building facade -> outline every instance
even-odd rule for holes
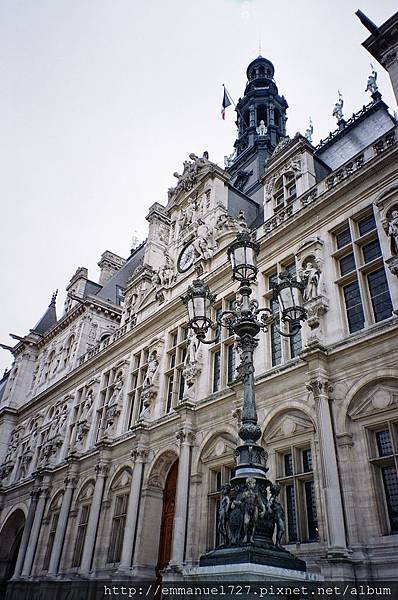
[[[4,580],[99,578],[132,576],[153,578],[164,569],[197,564],[200,555],[218,544],[217,519],[221,487],[231,476],[243,392],[234,337],[227,328],[214,345],[199,345],[187,328],[187,316],[181,298],[194,278],[202,278],[217,295],[213,317],[234,305],[237,286],[232,280],[225,248],[247,224],[260,244],[258,281],[253,296],[278,315],[271,288],[283,270],[304,281],[308,319],[298,334],[283,339],[273,324],[260,337],[255,356],[256,401],[271,478],[279,484],[286,515],[285,547],[307,562],[307,569],[331,578],[392,579],[398,568],[398,159],[397,126],[374,83],[370,82],[371,102],[347,121],[340,105],[335,111],[339,127],[316,147],[311,142],[311,133],[286,137],[286,99],[278,94],[272,62],[260,56],[248,66],[246,91],[237,106],[238,139],[224,169],[212,162],[208,154],[188,156],[174,188],[169,189],[167,206],[156,203],[148,210],[148,239],[124,259],[107,250],[101,257],[99,283],[90,280],[86,268],[77,269],[68,286],[63,315],[57,319],[55,296],[38,324],[5,349],[13,352],[14,364],[0,384],[0,462],[1,466],[0,577]]]

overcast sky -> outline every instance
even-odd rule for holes
[[[274,63],[276,84],[289,103],[287,133],[304,132],[312,115],[315,143],[336,127],[331,114],[339,88],[343,93],[347,118],[370,100],[365,91],[370,57],[360,44],[369,35],[354,14],[358,7],[379,25],[396,11],[396,0],[250,0],[0,0],[0,100],[1,302],[0,343],[13,344],[7,333],[25,334],[36,323],[48,304],[53,291],[59,287],[58,312],[61,316],[65,287],[78,266],[87,266],[91,279],[98,279],[97,261],[106,248],[126,257],[129,253],[133,234],[141,240],[147,235],[145,217],[152,202],[167,202],[167,188],[176,183],[172,175],[192,151],[199,154],[208,149],[210,159],[222,165],[224,155],[232,153],[235,136],[234,113],[230,107],[223,123],[220,114],[223,82],[235,101],[244,93],[246,66],[258,55],[261,38],[261,53]],[[390,79],[378,64],[378,81],[383,99],[395,109]],[[11,364],[11,354],[0,351],[0,370]]]

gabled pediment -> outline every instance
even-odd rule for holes
[[[232,440],[224,436],[219,436],[213,440],[204,452],[201,459],[204,463],[209,461],[227,459],[231,459],[236,448],[236,443]]]
[[[264,434],[266,441],[269,442],[276,440],[284,439],[305,433],[311,434],[314,430],[312,421],[305,414],[298,411],[286,413],[273,421]]]
[[[382,384],[378,384],[362,394],[357,394],[348,411],[348,416],[353,420],[361,418],[367,415],[381,411],[388,410],[394,407],[398,406],[398,388]]]

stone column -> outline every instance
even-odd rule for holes
[[[21,577],[29,577],[36,550],[46,503],[48,495],[48,488],[42,488],[37,491],[37,496],[38,498],[28,544],[23,563]]]
[[[96,480],[87,527],[85,541],[79,573],[86,575],[90,572],[97,532],[103,497],[103,493],[105,482],[109,469],[109,465],[105,463],[100,463],[95,466]]]
[[[61,508],[60,512],[52,550],[50,560],[48,571],[48,576],[54,576],[57,574],[62,551],[69,514],[73,493],[76,484],[76,480],[72,474],[69,474],[65,479],[65,491],[63,496]]]
[[[172,547],[170,565],[173,566],[183,564],[184,558],[186,531],[189,491],[189,484],[191,453],[191,447],[194,443],[195,435],[191,430],[183,429],[177,433],[177,438],[180,444],[180,451],[177,483]]]
[[[333,428],[329,404],[329,394],[333,388],[326,379],[320,377],[311,379],[306,385],[308,390],[312,392],[316,406],[319,438],[322,487],[326,511],[328,542],[328,555],[335,556],[347,555],[345,525],[336,451]]]
[[[22,569],[26,553],[34,519],[35,514],[39,496],[39,490],[31,491],[31,498],[28,513],[23,532],[20,546],[19,548],[18,555],[14,571],[13,578],[18,578],[21,574]]]
[[[126,572],[130,570],[131,566],[135,534],[138,516],[138,512],[141,490],[142,475],[144,466],[148,453],[147,449],[141,447],[133,450],[132,454],[134,461],[134,465],[130,491],[127,509],[126,520],[122,552],[118,570]]]

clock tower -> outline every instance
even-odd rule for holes
[[[247,82],[243,96],[236,105],[238,135],[234,145],[235,150],[231,157],[226,158],[226,169],[230,173],[233,186],[259,204],[262,204],[262,187],[260,179],[264,172],[265,166],[281,138],[286,137],[286,110],[288,106],[285,96],[280,96],[274,78],[275,69],[271,61],[259,55],[247,68]]]

